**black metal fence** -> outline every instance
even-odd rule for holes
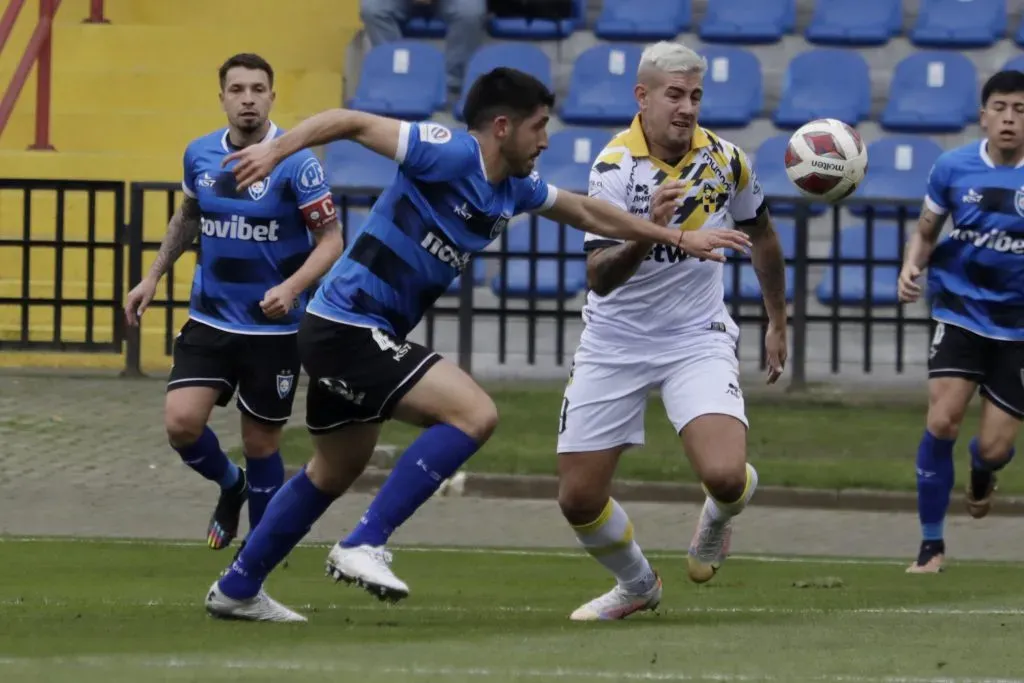
[[[179,184],[75,181],[0,180],[4,224],[0,233],[0,349],[77,350],[125,354],[125,374],[140,374],[145,354],[170,355],[174,336],[187,309],[195,248],[168,273],[143,323],[153,343],[144,343],[138,328],[126,328],[123,321],[124,286],[138,283],[159,247],[167,223],[181,199]],[[791,353],[791,381],[798,386],[805,382],[809,348],[820,356],[822,329],[827,330],[829,369],[839,372],[843,347],[860,344],[860,370],[869,374],[880,362],[903,373],[907,364],[908,332],[932,325],[923,307],[911,310],[895,301],[895,284],[904,245],[913,228],[920,203],[849,200],[843,206],[857,214],[853,219],[838,207],[817,206],[790,197],[769,199],[786,253]],[[567,330],[580,324],[580,306],[586,294],[585,265],[581,233],[530,216],[503,233],[490,250],[475,256],[459,280],[423,318],[423,342],[434,347],[442,324],[461,365],[470,370],[475,352],[485,347],[502,364],[509,362],[512,341],[526,346],[516,357],[530,366],[539,362],[567,365],[573,352],[566,344]],[[725,283],[727,305],[746,335],[758,330],[762,339],[768,323],[749,257],[731,255]],[[369,192],[345,189],[335,197],[348,241],[359,227],[375,197]],[[67,253],[81,249],[86,256],[81,296],[67,296]],[[879,330],[889,329],[895,338],[892,357],[878,358],[872,342]],[[70,334],[62,323],[69,308],[84,310],[84,334]],[[33,194],[51,192],[51,218],[34,213]],[[75,230],[68,230],[68,196],[83,193],[85,203],[76,207]],[[22,195],[21,226],[11,226],[11,191]],[[49,334],[40,336],[32,312],[48,310]],[[538,342],[540,325],[553,332],[552,349],[542,350]],[[114,209],[97,213],[97,197],[111,195]],[[111,317],[107,334],[100,334],[99,309]],[[496,338],[481,339],[478,327],[486,322]],[[39,254],[53,252],[52,265],[42,269]],[[97,254],[106,251],[114,256],[101,268]],[[860,338],[852,342],[845,338],[852,325]],[[762,368],[765,363],[763,345],[758,343]],[[659,257],[680,258],[667,249]],[[809,330],[817,330],[814,345],[809,339]],[[124,222],[126,194],[130,219]],[[13,307],[18,315],[2,313]]]

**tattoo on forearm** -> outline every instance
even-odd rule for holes
[[[603,296],[620,286],[634,274],[650,250],[651,246],[634,242],[629,242],[601,250],[590,254],[587,260],[587,273],[588,287]]]
[[[169,222],[167,231],[155,260],[150,270],[150,275],[158,278],[163,276],[169,268],[194,241],[201,231],[201,213],[197,199],[186,197]]]

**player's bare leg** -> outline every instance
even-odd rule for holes
[[[958,377],[934,377],[929,380],[929,404],[926,421],[926,430],[919,445],[916,462],[919,518],[922,531],[922,540],[917,558],[907,569],[907,573],[937,573],[942,571],[945,555],[944,524],[955,479],[953,460],[953,449],[968,405],[977,387],[974,382]]]
[[[558,502],[563,514],[574,530],[581,545],[616,577],[617,583],[612,590],[577,608],[569,617],[576,621],[613,620],[622,619],[638,611],[655,609],[661,601],[662,584],[635,540],[633,525],[623,509],[610,495],[613,476],[619,459],[626,446],[592,452],[560,453],[558,457],[559,485]]]
[[[280,445],[283,425],[258,420],[243,412],[240,416],[243,451],[246,462],[245,474],[247,492],[250,533],[258,525],[271,499],[284,482],[284,467],[280,452]],[[236,554],[240,553],[246,542],[244,538]]]
[[[222,390],[205,386],[184,386],[167,392],[165,400],[165,427],[170,445],[176,450],[187,465],[207,479],[218,483],[221,489],[220,497],[208,527],[207,542],[210,548],[219,550],[227,547],[237,535],[241,510],[246,500],[246,481],[244,471],[229,460],[221,448],[215,434],[207,425],[211,413]]]
[[[746,462],[746,425],[734,416],[720,414],[705,414],[697,417],[684,426],[680,434],[685,450],[707,496],[688,553],[688,572],[691,580],[702,584],[712,578],[728,555],[733,518],[742,512],[754,494],[758,481],[756,470]]]
[[[390,536],[436,492],[443,481],[451,477],[490,437],[497,425],[498,413],[493,401],[477,383],[454,363],[441,359],[428,370],[397,404],[392,418],[426,429],[404,453],[354,530],[333,548],[328,560],[328,568],[345,579],[363,585],[369,592],[383,599],[397,600],[408,596],[408,587],[393,574],[390,568],[391,556],[385,546]]]
[[[972,517],[981,518],[987,515],[991,508],[993,495],[997,487],[997,472],[1007,465],[1015,454],[1014,444],[1020,430],[1021,420],[1001,407],[993,400],[986,397],[982,400],[981,417],[977,436],[970,443],[969,448],[971,456],[971,476],[965,491],[965,504]]]

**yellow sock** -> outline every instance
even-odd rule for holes
[[[705,492],[712,503],[710,507],[715,521],[731,518],[743,511],[753,496],[758,484],[758,475],[756,469],[748,463],[746,467],[746,482],[743,494],[734,502],[725,502],[717,499],[704,487]]]
[[[642,594],[652,589],[657,579],[650,565],[634,538],[633,525],[623,509],[614,499],[610,499],[597,519],[587,524],[572,526],[580,543],[587,551],[613,574],[621,586],[631,593]]]

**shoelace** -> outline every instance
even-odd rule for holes
[[[717,556],[724,544],[725,534],[728,527],[727,523],[715,522],[709,522],[706,526],[702,526],[700,539],[698,545],[698,551],[703,551],[706,546],[710,546],[714,551],[714,555],[710,556],[705,552],[699,552],[699,559],[703,560],[712,560],[717,559]]]

